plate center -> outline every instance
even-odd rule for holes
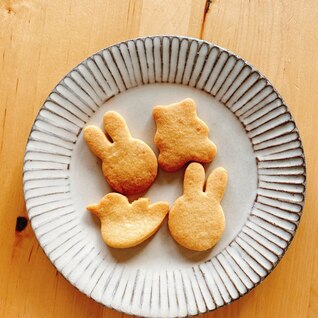
[[[207,177],[215,167],[221,166],[228,170],[229,181],[222,204],[226,220],[226,227],[222,238],[213,249],[203,253],[191,251],[180,247],[169,234],[166,221],[153,237],[137,247],[123,250],[109,248],[103,242],[101,237],[99,221],[84,208],[89,204],[96,203],[111,190],[104,178],[101,169],[101,162],[89,150],[83,138],[83,132],[79,136],[73,154],[70,168],[71,172],[71,188],[74,207],[82,225],[93,245],[108,255],[107,262],[120,263],[138,268],[168,268],[185,265],[193,265],[209,259],[225,248],[237,235],[246,221],[256,196],[257,182],[257,174],[256,161],[250,141],[242,125],[230,110],[207,93],[190,87],[174,84],[152,84],[130,89],[114,97],[100,107],[87,124],[93,124],[103,128],[103,116],[106,111],[113,110],[121,114],[126,120],[133,137],[142,139],[159,155],[153,141],[156,127],[152,117],[152,107],[159,104],[163,105],[173,103],[189,97],[194,99],[197,104],[199,117],[207,124],[210,130],[210,139],[216,144],[218,151],[216,158],[211,164],[205,165]],[[159,169],[158,177],[152,186],[142,196],[149,197],[152,203],[159,201],[168,201],[171,208],[173,203],[182,193],[182,185],[184,172],[184,168],[175,173],[168,173]]]

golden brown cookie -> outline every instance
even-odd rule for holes
[[[198,163],[191,163],[186,170],[184,180],[184,194],[176,200],[169,214],[169,228],[172,236],[179,244],[191,250],[202,251],[212,248],[218,242],[221,237],[225,227],[225,219],[222,208],[220,204],[227,184],[227,173],[225,169],[220,167],[215,169],[209,176],[206,185],[205,193],[203,190],[205,181],[205,172],[203,166]]]
[[[165,202],[159,202],[149,205],[150,201],[148,198],[141,198],[130,204],[126,197],[117,193],[110,193],[103,197],[103,199],[97,204],[90,205],[86,208],[101,220],[101,231],[104,242],[108,245],[115,248],[126,248],[136,246],[154,234],[159,228],[169,210],[169,204]]]
[[[111,140],[109,140],[101,129],[95,126],[87,126],[84,131],[84,138],[91,151],[102,160],[102,169],[107,181],[114,190],[123,194],[132,194],[139,193],[149,188],[155,179],[157,174],[157,160],[155,154],[149,146],[141,140],[133,138],[130,133],[125,121],[119,114],[113,111],[105,112],[104,119],[104,126],[106,133],[110,136]]]
[[[175,171],[182,167],[186,162],[193,161],[207,163],[212,161],[216,155],[217,149],[215,145],[208,137],[209,130],[206,124],[198,118],[196,111],[196,103],[191,99],[186,99],[178,103],[171,104],[167,106],[156,106],[153,110],[153,116],[157,126],[157,130],[155,136],[154,141],[160,152],[158,159],[160,167],[165,170],[170,172]]]

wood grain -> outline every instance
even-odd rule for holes
[[[225,47],[244,57],[268,77],[284,98],[291,110],[299,128],[305,149],[307,165],[307,195],[303,218],[293,243],[280,264],[264,282],[250,293],[232,304],[201,317],[318,317],[318,226],[317,209],[318,167],[315,163],[318,146],[317,128],[318,122],[318,112],[316,103],[318,82],[318,61],[316,56],[318,49],[318,2],[314,0],[287,0],[273,1],[223,0],[211,1],[208,10],[206,1],[190,0],[165,1],[152,0],[92,1],[88,0],[68,1],[20,0],[6,1],[0,0],[0,178],[1,182],[0,205],[0,317],[114,317],[126,317],[126,315],[105,308],[83,295],[67,282],[53,267],[39,246],[29,224],[20,232],[15,231],[17,216],[26,216],[22,187],[22,161],[27,138],[34,119],[41,105],[51,90],[67,72],[82,60],[98,50],[113,43],[133,37],[155,34],[174,34],[201,37]]]

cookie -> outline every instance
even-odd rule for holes
[[[148,198],[141,198],[130,204],[126,197],[117,193],[110,193],[103,197],[103,199],[97,204],[90,205],[86,208],[101,220],[101,231],[104,242],[111,247],[118,248],[126,248],[136,246],[154,234],[159,228],[169,210],[169,204],[165,202],[159,202],[149,205],[150,201]]]
[[[209,129],[205,123],[198,118],[196,111],[196,103],[191,99],[186,99],[178,103],[171,104],[167,106],[155,106],[153,110],[153,115],[157,128],[154,141],[160,153],[158,159],[160,167],[165,170],[171,172],[176,171],[188,162],[193,161],[203,163],[207,163],[212,161],[216,155],[217,149],[213,142],[208,137]]]
[[[191,163],[186,170],[184,178],[184,194],[176,200],[169,214],[169,219],[168,223],[170,232],[174,239],[181,245],[189,249],[197,251],[203,251],[212,248],[220,239],[225,227],[225,219],[222,208],[220,204],[227,184],[227,171],[223,168],[216,168],[209,176],[207,180],[205,192],[203,191],[205,179],[205,172],[203,166],[198,163]]]
[[[100,128],[95,126],[87,126],[84,131],[84,137],[88,146],[93,153],[102,160],[102,170],[105,177],[112,189],[123,194],[134,194],[142,192],[151,186],[157,175],[158,166],[156,157],[153,151],[147,144],[140,140],[132,137],[124,119],[117,113],[113,111],[105,112],[104,119],[104,127],[106,132],[110,137],[109,139]]]

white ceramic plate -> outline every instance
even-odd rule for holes
[[[298,132],[292,117],[283,101],[267,79],[242,59],[222,48],[200,40],[181,37],[156,36],[123,42],[95,54],[76,67],[59,83],[46,100],[36,119],[27,145],[24,164],[24,189],[27,208],[33,229],[43,249],[57,269],[77,288],[100,303],[127,313],[150,317],[171,317],[193,315],[216,309],[240,297],[261,282],[275,267],[285,252],[297,229],[304,201],[305,183],[305,164],[303,151]],[[155,126],[151,113],[153,105],[174,103],[188,96],[197,102],[199,116],[210,127],[210,137],[218,146],[218,155],[212,164],[206,166],[207,173],[217,166],[224,166],[229,172],[229,183],[222,204],[226,218],[226,230],[220,242],[213,249],[203,253],[186,250],[175,243],[164,224],[156,235],[137,247],[125,250],[108,248],[101,239],[99,221],[84,209],[88,204],[97,202],[106,194],[111,191],[102,174],[99,160],[89,151],[83,139],[82,128],[89,123],[101,126],[104,111],[115,110],[125,118],[133,136],[145,140],[157,154],[153,141]],[[160,200],[172,202],[182,194],[183,169],[175,173],[166,173],[161,170],[154,184],[144,195],[154,202]]]

